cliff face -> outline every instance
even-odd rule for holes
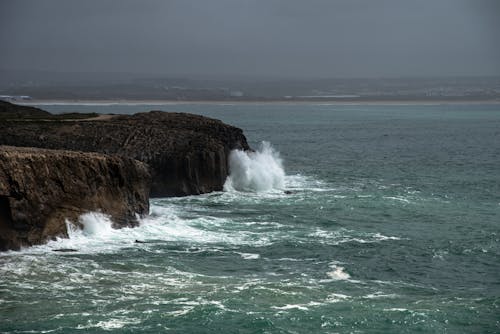
[[[76,222],[80,214],[91,211],[100,211],[111,216],[115,227],[132,226],[138,223],[136,215],[146,215],[149,210],[148,196],[150,177],[147,166],[142,163],[132,159],[93,153],[0,146],[0,250],[18,249],[22,246],[41,244],[54,237],[67,235],[65,218]]]
[[[24,120],[0,122],[0,144],[18,146],[73,150],[114,154],[139,160],[149,165],[152,176],[151,195],[155,197],[180,196],[197,194],[221,190],[228,174],[228,156],[232,149],[250,149],[241,129],[227,125],[217,120],[191,114],[171,113],[153,111],[148,113],[141,113],[130,116],[114,116],[105,120]]]

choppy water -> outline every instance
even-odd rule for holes
[[[21,333],[74,333],[78,332],[159,333],[490,333],[500,332],[500,105],[363,106],[319,105],[193,105],[154,106],[43,106],[50,111],[71,110],[127,113],[155,109],[193,112],[215,117],[243,128],[254,148],[263,140],[270,142],[277,153],[267,146],[254,156],[233,155],[233,179],[223,192],[182,198],[152,199],[150,216],[136,229],[110,230],[105,217],[91,213],[82,217],[86,230],[71,232],[71,238],[26,250],[0,254],[0,332]],[[51,252],[58,248],[77,248],[76,253]],[[277,151],[283,161],[284,174]]]

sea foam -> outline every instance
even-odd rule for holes
[[[332,262],[331,264],[330,262],[330,268],[333,270],[326,273],[331,279],[336,280],[349,280],[351,276],[346,272],[344,267],[339,266],[336,262]]]
[[[235,226],[227,218],[206,216],[188,217],[182,215],[183,208],[175,205],[157,204],[153,201],[151,205],[151,214],[144,218],[140,219],[140,225],[134,228],[125,227],[120,229],[113,229],[110,216],[97,212],[89,212],[81,215],[76,222],[66,221],[68,238],[59,238],[42,245],[26,248],[24,253],[44,253],[51,251],[64,249],[87,253],[106,253],[118,251],[123,248],[132,247],[147,248],[159,243],[180,243],[202,249],[213,249],[214,245],[220,244],[261,246],[270,243],[272,238],[269,234],[263,235],[255,231],[243,231],[235,234],[231,228]],[[244,259],[252,260],[260,258],[259,254],[249,253],[240,253]]]
[[[97,212],[89,212],[80,216],[79,221],[83,226],[83,234],[87,236],[101,236],[108,235],[113,232],[112,223],[110,217],[104,214]]]
[[[239,150],[233,150],[229,157],[229,167],[230,173],[225,183],[224,188],[227,192],[233,190],[247,192],[258,192],[284,188],[285,174],[283,167],[282,160],[278,152],[267,142],[262,142],[261,146],[258,151],[252,152],[247,152]]]

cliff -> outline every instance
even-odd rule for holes
[[[75,120],[70,118],[58,119],[51,118],[41,119],[8,120],[0,121],[0,145],[61,149],[114,154],[139,160],[149,165],[152,176],[151,197],[180,196],[198,194],[221,190],[228,174],[228,156],[232,149],[250,149],[241,129],[225,124],[218,120],[190,114],[153,111],[133,115],[113,116]]]
[[[23,246],[40,244],[57,236],[67,236],[65,219],[76,222],[81,214],[90,211],[100,211],[110,216],[115,227],[132,226],[138,223],[136,215],[146,215],[149,210],[148,196],[150,177],[147,166],[133,159],[92,153],[0,146],[0,250],[17,249]]]

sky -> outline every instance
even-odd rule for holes
[[[0,0],[0,70],[37,70],[67,72],[114,72],[199,77],[241,76],[275,78],[362,78],[383,77],[500,75],[500,0],[302,0],[114,0]]]

